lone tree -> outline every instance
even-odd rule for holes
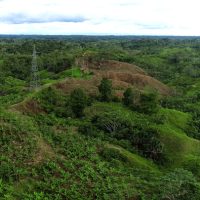
[[[75,89],[71,92],[70,97],[70,101],[72,110],[76,117],[81,117],[85,114],[83,114],[84,109],[87,105],[87,97],[83,90],[79,88],[77,89]]]
[[[130,107],[133,105],[133,101],[134,95],[133,90],[131,88],[127,88],[123,94],[123,99],[122,100],[124,105]]]
[[[102,101],[106,101],[109,102],[112,98],[112,81],[106,78],[103,78],[101,81],[101,83],[98,87],[99,91],[101,95],[101,99]]]

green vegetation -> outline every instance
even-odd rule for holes
[[[122,100],[123,100],[124,105],[129,106],[129,107],[133,106],[133,104],[134,94],[131,88],[127,88],[123,95],[124,96]]]
[[[81,117],[83,116],[83,112],[85,108],[87,105],[87,97],[83,90],[81,89],[76,89],[72,91],[70,97],[70,102],[72,110],[76,117]]]
[[[140,96],[140,101],[138,107],[139,111],[142,112],[149,114],[154,113],[156,113],[158,110],[158,104],[157,100],[158,102],[157,94],[155,93],[150,92],[152,93],[142,93]]]
[[[109,102],[112,98],[112,84],[111,80],[109,80],[105,78],[104,77],[101,81],[101,82],[98,88],[101,95],[101,99],[102,101],[106,101]]]
[[[0,200],[59,200],[72,199],[89,200],[95,199],[100,200],[107,199],[164,200],[168,199],[179,200],[200,200],[200,97],[199,93],[200,87],[200,38],[126,37],[118,37],[60,36],[49,38],[44,36],[25,38],[10,36],[10,38],[0,38]],[[32,44],[36,45],[41,86],[34,91],[29,90]],[[127,65],[120,62],[126,62],[137,65],[146,71],[144,72],[133,65]],[[145,74],[147,73],[159,80],[155,80]],[[114,60],[115,64],[105,61]],[[108,73],[105,68],[111,69]],[[160,81],[168,86],[163,85]]]
[[[161,178],[160,183],[161,181],[160,190],[160,199],[169,199],[186,200],[191,199],[195,200],[200,198],[199,195],[200,195],[199,190],[200,185],[199,184],[193,175],[189,172],[185,170],[181,169],[176,169],[176,170],[172,172]]]

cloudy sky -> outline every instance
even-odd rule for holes
[[[75,34],[106,35],[104,34],[125,35],[200,35],[200,0],[0,0],[0,34],[60,34],[64,35]]]

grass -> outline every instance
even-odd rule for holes
[[[187,113],[184,113],[176,110],[170,109],[160,109],[159,113],[165,116],[166,120],[167,125],[168,124],[171,124],[174,128],[178,128],[182,130],[187,130],[188,126],[188,123],[191,119],[191,115]]]
[[[135,120],[137,118],[142,118],[143,115],[139,113],[130,111],[129,109],[119,103],[111,103],[97,102],[92,105],[92,106],[87,108],[85,111],[87,116],[90,117],[91,117],[97,113],[111,112],[115,113],[115,114],[120,116],[120,114],[124,118],[128,120]]]
[[[67,77],[80,78],[86,78],[86,79],[91,77],[92,76],[86,73],[83,73],[79,67],[71,67],[73,68],[69,69],[63,71],[56,75],[57,79],[62,79]]]
[[[199,141],[192,138],[188,137],[185,131],[189,131],[187,122],[191,119],[190,115],[179,111],[167,109],[162,109],[160,112],[166,116],[166,120],[164,124],[163,125],[159,125],[158,128],[161,134],[161,139],[162,141],[165,145],[165,152],[167,156],[168,161],[169,159],[170,167],[179,167],[185,162],[192,156],[196,156],[200,150],[200,143]]]
[[[130,165],[132,167],[137,168],[141,170],[148,170],[154,172],[158,172],[158,168],[153,162],[142,157],[136,154],[130,152],[122,148],[122,147],[110,144],[106,144],[105,147],[107,149],[111,150],[113,149],[117,151],[118,153],[119,154],[125,158]]]

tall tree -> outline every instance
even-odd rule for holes
[[[156,113],[158,110],[158,97],[157,93],[153,92],[149,92],[151,93],[142,93],[140,96],[140,102],[138,106],[139,111],[143,113],[149,114]]]
[[[127,88],[123,94],[123,99],[122,100],[124,104],[125,105],[129,107],[133,105],[133,101],[134,95],[133,90],[131,88]]]
[[[101,99],[102,101],[106,101],[109,102],[112,98],[112,81],[106,78],[103,78],[101,81],[100,85],[98,87],[99,91],[101,95]]]
[[[74,90],[71,93],[70,98],[71,106],[72,110],[76,117],[81,117],[85,114],[83,114],[84,109],[87,105],[87,97],[85,93],[82,89],[79,88]]]

